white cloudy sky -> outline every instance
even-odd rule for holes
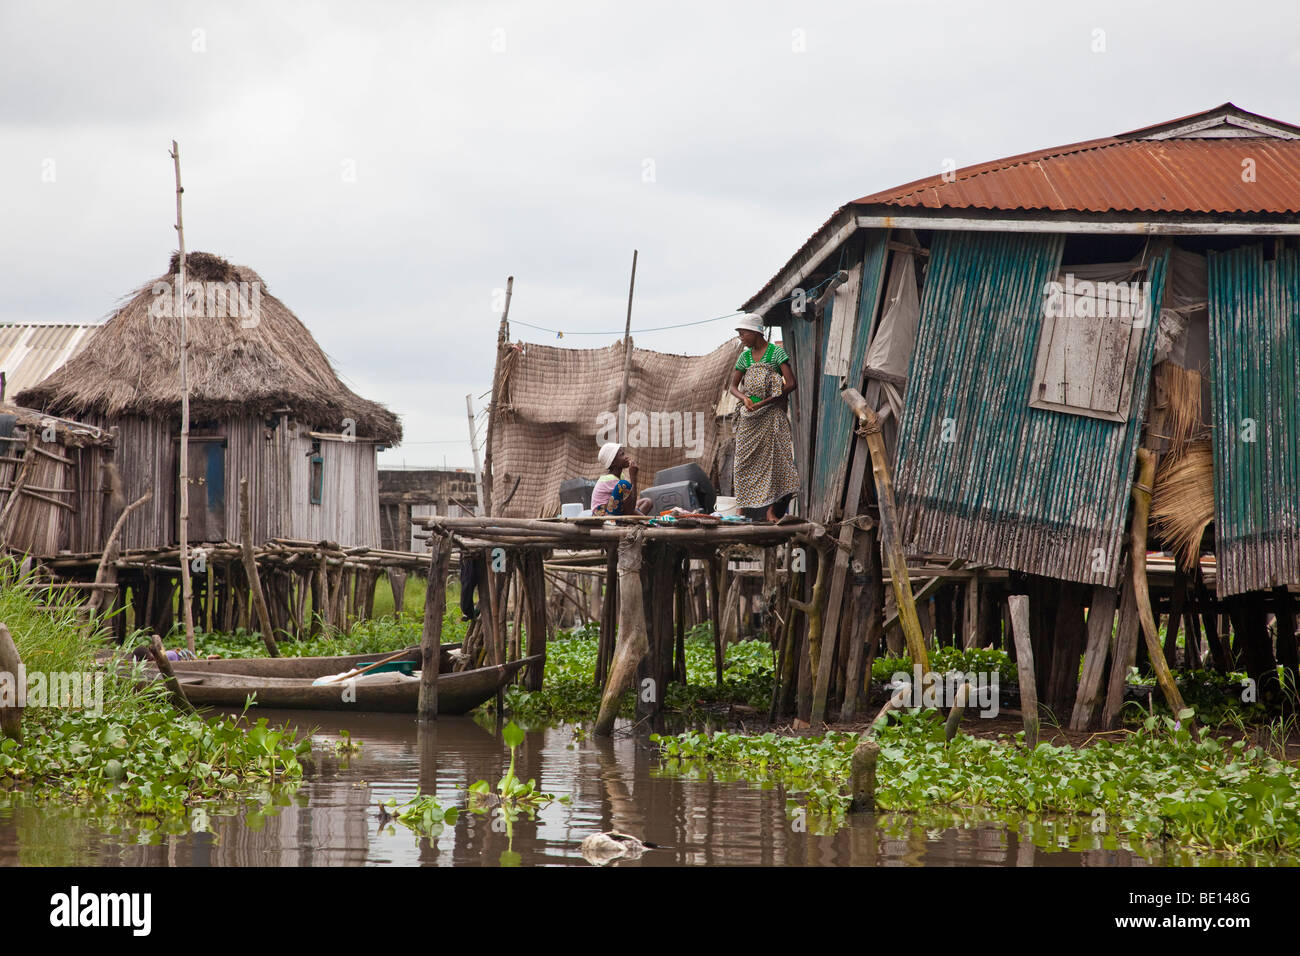
[[[388,465],[468,465],[464,395],[488,389],[496,324],[492,291],[516,276],[511,319],[565,332],[564,346],[604,346],[617,339],[623,325],[631,250],[640,249],[634,330],[728,314],[759,287],[833,210],[848,199],[937,172],[946,156],[962,165],[1132,129],[1230,102],[1267,116],[1299,122],[1300,7],[1291,2],[952,3],[448,2],[400,3],[2,2],[0,13],[0,321],[91,321],[103,318],[123,294],[163,271],[175,243],[170,139],[182,146],[187,245],[251,265],[305,322],[353,388],[402,414],[407,442],[383,456]],[[634,336],[639,345],[669,351],[704,353],[731,334],[724,323]],[[514,326],[515,337],[555,344],[554,334]]]

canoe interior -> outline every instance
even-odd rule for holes
[[[343,684],[315,685],[312,677],[287,677],[226,673],[207,669],[178,671],[177,676],[188,699],[197,706],[231,707],[242,708],[250,694],[256,694],[255,705],[277,709],[297,709],[334,711],[415,713],[418,705],[420,680],[393,673],[384,673],[358,679],[350,688]],[[500,665],[460,672],[440,673],[438,681],[438,713],[443,716],[464,714],[490,699],[526,665],[543,661],[543,657],[536,656]]]
[[[382,653],[325,657],[286,657],[274,658],[264,657],[172,662],[173,670],[179,675],[183,673],[210,673],[215,672],[256,676],[313,679],[339,673],[383,660],[398,652],[391,651]],[[439,670],[446,673],[452,670],[449,653],[460,648],[460,643],[442,645]],[[405,650],[398,661],[420,662],[420,651],[417,646]]]

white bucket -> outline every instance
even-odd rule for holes
[[[736,497],[718,496],[715,501],[715,511],[723,515],[739,515]]]
[[[584,509],[581,503],[563,503],[561,509],[561,516],[565,518],[573,518],[580,517]]]

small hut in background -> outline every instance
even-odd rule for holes
[[[191,424],[189,443],[189,536],[192,544],[240,541],[238,500],[241,479],[248,479],[253,545],[274,538],[329,540],[345,546],[380,547],[377,452],[402,438],[397,415],[347,389],[303,323],[269,291],[258,273],[207,253],[187,255],[187,298]],[[178,491],[181,391],[178,371],[180,314],[175,285],[179,257],[173,256],[167,273],[143,285],[93,334],[74,358],[18,397],[22,403],[51,414],[79,418],[102,429],[116,429],[125,499],[130,503],[152,489],[152,499],[128,517],[119,545],[125,550],[166,548],[178,541]]]
[[[93,551],[102,547],[114,507],[114,435],[98,427],[43,415],[26,408],[0,403],[0,546],[43,559],[64,551]]]

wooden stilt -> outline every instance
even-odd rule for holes
[[[438,683],[442,628],[446,602],[446,582],[449,566],[451,547],[449,539],[440,535],[434,535],[430,541],[430,561],[426,591],[424,616],[421,639],[421,678],[419,698],[417,707],[419,720],[423,722],[436,720],[438,705]]]
[[[1014,641],[1017,653],[1017,667],[1026,746],[1032,749],[1037,746],[1039,731],[1039,720],[1034,661],[1029,632],[1029,600],[1027,596],[1013,594],[1008,597]]]
[[[271,657],[278,657],[279,653],[261,584],[253,550],[248,484],[247,477],[240,480],[239,502],[240,506],[241,550],[246,575],[248,579],[250,592],[257,612],[263,640]]]
[[[1123,705],[1129,670],[1133,666],[1136,655],[1139,626],[1137,604],[1132,574],[1124,574],[1120,592],[1119,611],[1106,699],[1102,714],[1101,728],[1109,731],[1117,726]]]
[[[1130,557],[1139,616],[1146,645],[1157,680],[1167,705],[1173,714],[1178,715],[1187,709],[1170,669],[1166,664],[1150,602],[1146,570],[1146,547],[1150,502],[1155,473],[1156,455],[1148,449],[1138,448],[1137,474],[1133,488],[1133,506]]]
[[[642,531],[638,528],[621,540],[618,547],[619,598],[617,644],[609,675],[604,688],[601,705],[594,729],[596,736],[609,736],[612,732],[622,694],[629,686],[640,662],[649,651],[644,600],[640,574],[643,558]]]
[[[1093,589],[1090,609],[1087,618],[1087,639],[1082,673],[1071,718],[1070,729],[1082,731],[1091,729],[1096,721],[1097,709],[1101,701],[1101,690],[1119,596],[1118,590],[1099,585]]]

